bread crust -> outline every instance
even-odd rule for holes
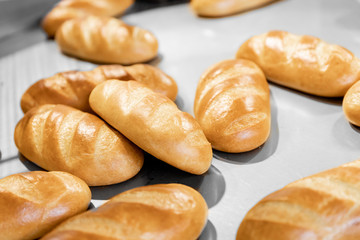
[[[70,219],[62,224],[53,231],[43,238],[43,240],[60,239],[79,239],[79,237],[84,236],[82,239],[97,239],[116,240],[123,239],[184,240],[194,240],[198,238],[206,224],[208,208],[205,201],[197,191],[187,186],[180,184],[159,184],[136,188],[122,193],[112,198],[106,203],[95,211],[90,211]]]
[[[345,95],[343,101],[342,105],[343,111],[347,120],[351,123],[355,125],[360,127],[360,80],[357,82],[352,86],[350,88]]]
[[[253,150],[263,144],[267,139],[270,133],[271,118],[270,107],[270,93],[268,84],[264,75],[260,68],[254,63],[248,60],[240,59],[235,60],[225,60],[213,65],[203,73],[198,84],[194,104],[194,109],[195,117],[202,128],[207,138],[214,148],[221,151],[235,153]]]
[[[190,114],[180,111],[173,101],[162,95],[154,92],[140,83],[133,81],[115,81],[109,80],[97,86],[92,92],[89,99],[90,105],[95,112],[116,129],[142,149],[161,160],[179,169],[195,174],[202,174],[208,170],[211,164],[212,156],[212,151],[211,147],[199,125],[196,121]]]
[[[250,0],[252,1],[244,0],[191,0],[190,5],[191,8],[197,15],[205,17],[222,17],[253,9],[274,1],[275,0]]]
[[[122,135],[112,128],[99,118],[94,115],[80,111],[70,107],[62,105],[43,105],[32,109],[26,113],[24,117],[20,120],[15,129],[15,143],[20,152],[28,159],[44,169],[62,171],[68,172],[82,179],[90,186],[108,185],[125,181],[136,175],[140,170],[143,164],[143,155],[142,151]]]
[[[337,45],[327,43],[315,37],[306,35],[297,35],[283,31],[270,31],[270,32],[252,37],[241,45],[236,55],[237,58],[242,58],[250,60],[256,63],[264,72],[268,80],[287,87],[318,96],[329,97],[343,97],[348,89],[360,78],[360,60],[346,49]]]
[[[247,213],[240,226],[237,233],[237,240],[261,240],[310,239],[360,239],[360,233],[358,225],[358,221],[360,214],[360,209],[359,205],[360,201],[360,160],[358,160],[324,172],[323,172],[298,180],[267,196],[259,202]]]
[[[91,193],[89,188],[84,181],[68,173],[62,172],[54,172],[32,171],[34,172],[21,173],[8,176],[0,180],[0,230],[2,239],[13,240],[30,240],[39,238],[51,230],[60,223],[69,218],[86,210],[91,200]]]
[[[172,78],[157,68],[147,64],[136,64],[131,66],[113,65],[106,65],[100,66],[90,71],[70,71],[58,73],[48,78],[42,79],[30,86],[22,96],[20,104],[23,112],[25,113],[34,107],[46,104],[61,104],[70,106],[86,112],[92,112],[88,100],[90,93],[96,85],[110,79],[125,80],[123,81],[134,80],[141,82],[155,91],[164,94],[172,100],[176,99],[178,89],[176,83],[173,78]]]
[[[91,15],[108,16],[108,17],[115,16],[121,14],[133,4],[134,0],[75,0],[62,0],[46,15],[42,21],[42,27],[49,37],[53,37],[60,26],[66,21],[71,19],[84,17],[91,14]]]
[[[155,36],[150,32],[135,26],[131,26],[115,18],[105,17],[90,15],[85,17],[69,20],[62,24],[55,35],[55,39],[62,52],[69,55],[92,62],[101,63],[122,64],[127,65],[149,61],[157,56],[158,46],[158,42]]]

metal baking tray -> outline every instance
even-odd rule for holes
[[[272,120],[270,137],[264,145],[254,151],[238,154],[229,154],[215,151],[212,166],[206,174],[197,176],[180,171],[147,155],[144,167],[138,175],[126,182],[110,186],[92,188],[92,203],[96,208],[113,195],[134,187],[157,183],[180,182],[193,187],[201,192],[209,205],[208,225],[199,239],[235,239],[237,229],[246,212],[263,197],[295,180],[360,158],[360,129],[348,123],[342,111],[342,99],[316,97],[270,83]],[[158,8],[125,15],[122,19],[127,23],[140,26],[153,32],[159,40],[159,56],[151,63],[170,75],[176,80],[179,90],[176,102],[180,109],[193,115],[193,104],[197,83],[202,72],[211,65],[222,60],[234,58],[238,47],[251,36],[273,30],[283,30],[298,34],[306,34],[316,36],[330,43],[338,44],[345,47],[360,58],[360,0],[289,0],[275,2],[267,6],[224,18],[198,18],[191,11],[187,3]],[[74,70],[90,70],[97,65],[66,56],[60,53],[55,42],[47,39],[43,33],[34,34],[28,28],[21,32],[25,42],[29,35],[29,46],[12,51],[0,57],[0,148],[2,156],[0,162],[0,178],[16,173],[40,168],[20,156],[14,144],[13,135],[15,125],[23,115],[19,106],[21,95],[33,82],[61,71]],[[39,27],[36,31],[42,32]]]

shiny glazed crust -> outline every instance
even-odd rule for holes
[[[342,107],[343,107],[343,111],[348,121],[353,124],[360,127],[360,80],[354,84],[347,92],[344,97]]]
[[[15,131],[15,143],[20,152],[28,159],[46,170],[56,170],[68,172],[82,179],[90,186],[107,185],[122,182],[131,178],[139,172],[143,164],[143,154],[141,150],[119,133],[110,127],[103,121],[94,115],[80,111],[70,107],[62,105],[42,105],[27,112],[17,125]]]
[[[194,240],[198,238],[206,224],[208,208],[205,201],[199,193],[191,188],[181,184],[158,184],[133,189],[122,193],[114,197],[95,211],[89,211],[70,219],[62,224],[53,231],[44,237],[43,240],[87,239],[123,240],[128,239],[169,240]]]
[[[83,17],[89,15],[110,16],[108,17],[115,16],[121,14],[129,7],[133,4],[134,0],[71,0],[62,0],[46,15],[42,22],[42,27],[49,37],[53,37],[58,29],[65,21],[76,18]]]
[[[74,71],[62,72],[48,78],[42,79],[38,81],[28,88],[21,98],[21,107],[24,113],[37,106],[47,104],[62,104],[70,106],[86,112],[91,112],[88,100],[90,93],[97,84],[110,79],[127,80],[135,80],[140,82],[157,92],[164,94],[172,100],[176,100],[177,90],[178,90],[176,82],[169,76],[159,69],[147,64],[136,64],[131,66],[109,65],[100,66],[90,71]]]
[[[202,174],[208,170],[211,164],[212,156],[212,151],[211,147],[199,125],[196,121],[190,114],[180,111],[173,101],[162,95],[154,92],[150,89],[135,81],[115,81],[109,80],[97,86],[92,92],[89,99],[90,105],[95,112],[116,129],[141,148],[159,159],[179,169],[195,174]]]
[[[254,8],[259,7],[267,3],[274,1],[275,0],[218,0],[191,0],[190,5],[191,8],[197,15],[207,17],[221,17],[245,11]]]
[[[337,45],[329,44],[315,37],[304,35],[301,36],[282,31],[270,31],[270,32],[250,38],[238,50],[236,57],[250,60],[256,63],[262,69],[269,80],[284,86],[315,95],[326,97],[342,97],[354,82],[360,78],[360,60],[350,52],[344,48]]]
[[[148,31],[135,26],[130,26],[115,18],[101,17],[91,15],[83,18],[79,18],[70,20],[61,25],[56,34],[55,39],[62,51],[67,54],[83,59],[99,63],[130,64],[145,62],[150,60],[156,57],[158,49],[158,42],[154,35]]]
[[[91,199],[91,193],[89,188],[84,181],[70,174],[63,172],[52,172],[35,171],[11,175],[0,180],[0,225],[1,239],[14,240],[30,240],[39,238],[51,230],[61,222],[87,209]]]
[[[360,159],[351,163],[296,181],[269,195],[256,204],[247,214],[239,227],[236,240],[255,240],[320,239],[347,240],[360,239],[359,219],[360,213]]]
[[[235,153],[253,150],[263,144],[267,139],[270,133],[270,124],[271,120],[270,105],[270,97],[269,86],[263,73],[259,67],[254,63],[250,61],[241,59],[235,60],[226,60],[218,63],[212,66],[201,76],[197,89],[194,104],[194,109],[195,117],[202,128],[207,138],[214,148],[222,151]]]

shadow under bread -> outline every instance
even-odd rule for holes
[[[204,229],[198,239],[199,240],[215,240],[217,239],[217,235],[216,230],[214,226],[211,222],[212,221],[208,220],[206,225]]]
[[[19,159],[24,166],[30,171],[48,171],[40,167],[34,163],[29,160],[19,152]]]
[[[212,166],[210,168],[207,172],[201,175],[196,175],[185,172],[174,167],[162,161],[157,159],[149,154],[145,153],[145,158],[144,165],[138,174],[132,178],[124,182],[107,186],[91,187],[93,199],[101,200],[105,200],[127,190],[142,186],[158,184],[175,183],[180,183],[192,187],[201,193],[207,203],[209,208],[217,204],[225,193],[225,181],[223,175],[216,167]]]

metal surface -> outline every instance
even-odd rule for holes
[[[239,225],[246,212],[258,201],[268,194],[295,180],[360,158],[360,129],[349,124],[343,114],[341,104],[342,99],[331,99],[316,97],[271,84],[272,125],[270,138],[262,147],[249,153],[237,154],[228,154],[215,151],[212,169],[203,176],[195,176],[179,171],[148,156],[143,170],[134,178],[124,183],[111,186],[92,188],[94,206],[98,206],[108,198],[127,189],[137,186],[162,182],[181,182],[197,189],[202,193],[209,205],[209,223],[200,239],[234,239]],[[277,2],[262,8],[225,18],[213,19],[196,17],[190,10],[187,4],[183,4],[127,14],[123,19],[128,23],[138,25],[153,32],[160,42],[159,58],[151,62],[176,79],[179,87],[179,94],[176,102],[181,109],[192,114],[192,109],[197,82],[202,72],[212,64],[225,59],[233,58],[240,44],[253,35],[276,29],[289,31],[293,33],[314,35],[330,43],[341,44],[360,58],[360,0],[290,0]],[[0,178],[15,173],[37,169],[36,166],[24,159],[19,159],[17,150],[14,144],[13,133],[17,121],[23,116],[19,104],[22,93],[34,82],[41,78],[50,76],[57,72],[76,69],[83,70],[92,69],[95,65],[65,56],[59,52],[55,42],[46,39],[44,33],[36,33],[35,41],[17,51],[0,55],[0,148],[2,155],[0,162]],[[0,49],[11,44],[0,39]],[[26,40],[25,28],[21,35]]]

